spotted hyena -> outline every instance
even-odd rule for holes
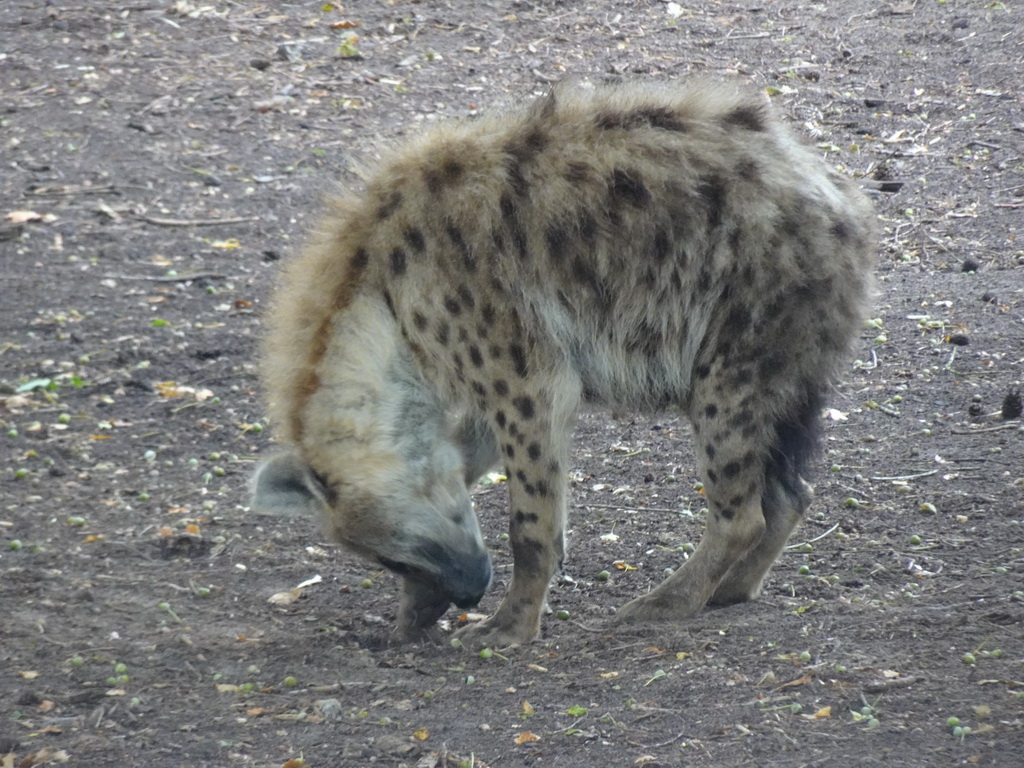
[[[679,620],[707,604],[752,600],[812,497],[802,475],[815,441],[824,396],[863,313],[873,249],[873,213],[860,192],[803,146],[775,119],[763,95],[720,83],[557,87],[525,110],[440,125],[387,155],[369,178],[365,191],[335,201],[311,247],[289,264],[269,317],[264,370],[274,427],[291,449],[266,461],[255,478],[255,504],[267,508],[299,507],[323,510],[330,531],[339,541],[404,578],[398,625],[406,637],[426,630],[452,603],[464,609],[477,603],[491,582],[490,560],[466,487],[498,461],[508,473],[513,574],[506,595],[490,619],[462,630],[463,640],[500,647],[537,636],[548,583],[563,560],[569,440],[581,404],[651,409],[679,406],[692,421],[709,512],[703,538],[695,553],[657,588],[625,605],[616,616],[627,621]]]

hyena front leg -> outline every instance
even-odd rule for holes
[[[528,642],[537,638],[550,580],[563,561],[567,486],[565,466],[571,418],[557,419],[551,417],[537,397],[522,396],[511,399],[511,410],[497,410],[495,417],[500,447],[505,459],[510,501],[509,533],[513,557],[513,576],[505,596],[495,613],[484,622],[464,628],[458,635],[462,641],[475,646],[500,647]]]

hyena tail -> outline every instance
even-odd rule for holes
[[[819,455],[821,440],[821,414],[824,403],[824,396],[820,387],[808,387],[791,410],[777,420],[775,426],[775,439],[770,451],[765,471],[766,484],[762,501],[767,518],[772,496],[778,492],[774,486],[796,501],[809,494],[805,480],[809,463]]]

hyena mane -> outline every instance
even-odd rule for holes
[[[661,586],[618,612],[625,621],[690,617],[706,603],[751,600],[812,496],[803,476],[815,443],[823,400],[856,332],[869,289],[874,235],[873,213],[860,191],[792,137],[761,94],[724,84],[700,81],[686,84],[562,85],[526,109],[437,125],[384,156],[361,191],[333,200],[311,245],[288,265],[269,314],[263,370],[273,427],[291,450],[266,462],[256,476],[255,501],[266,507],[321,508],[335,538],[404,577],[399,626],[410,637],[427,629],[451,602],[468,607],[481,597],[491,578],[489,558],[466,488],[491,463],[503,461],[509,480],[513,574],[505,599],[490,619],[463,632],[476,643],[522,642],[536,635],[549,579],[563,558],[568,436],[581,403],[641,409],[679,406],[692,422],[710,511],[699,550]]]

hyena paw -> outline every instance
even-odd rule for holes
[[[689,618],[700,612],[702,605],[691,605],[684,601],[666,600],[663,596],[651,593],[631,601],[618,610],[614,617],[613,622],[619,624],[638,624],[677,621]]]
[[[501,621],[498,613],[490,618],[483,621],[466,626],[456,632],[455,637],[465,646],[473,649],[492,648],[503,648],[525,644],[537,638],[539,634],[539,623],[532,627],[527,624]]]

